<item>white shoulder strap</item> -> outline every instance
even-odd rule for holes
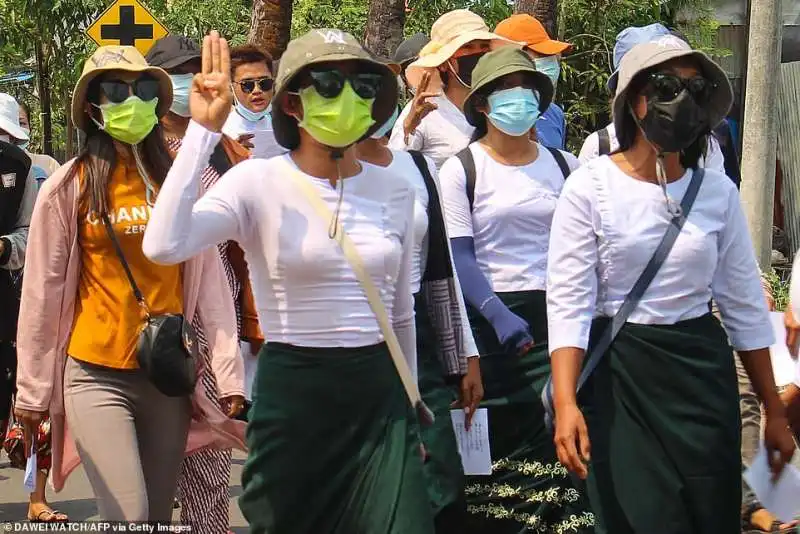
[[[416,382],[413,377],[406,361],[401,347],[393,329],[378,290],[366,270],[360,255],[355,246],[343,229],[341,223],[337,219],[337,226],[334,240],[339,244],[344,255],[350,264],[366,295],[370,306],[377,319],[385,341],[388,347],[396,369],[411,404],[416,410],[422,422],[433,422],[433,414],[423,402]],[[296,170],[287,165],[291,178],[323,221],[331,221],[334,216],[313,184]]]

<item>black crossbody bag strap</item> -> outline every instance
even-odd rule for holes
[[[701,167],[694,170],[693,176],[681,203],[681,213],[672,218],[662,239],[642,273],[639,277],[618,311],[605,329],[597,342],[591,349],[588,357],[577,382],[577,392],[581,389],[596,368],[633,311],[637,306],[642,297],[668,256],[689,215],[702,183],[705,171]],[[548,428],[552,426],[554,412],[553,403],[552,375],[547,381],[541,397],[545,410],[545,418]]]
[[[137,301],[145,311],[149,318],[149,311],[144,296],[136,283],[131,270],[118,241],[107,213],[103,213],[101,216],[104,226],[110,239],[120,262],[125,272],[134,295]]]
[[[470,212],[473,212],[476,177],[476,170],[474,158],[468,146],[466,148],[457,153],[456,156],[461,162],[465,172],[466,184],[466,192],[469,204]]]
[[[572,172],[562,152],[555,148],[549,147],[545,147],[551,154],[555,160],[562,174],[564,179],[566,180]]]
[[[598,142],[599,148],[598,152],[600,156],[607,155],[611,153],[610,144],[610,137],[609,132],[607,128],[603,128],[598,131]]]

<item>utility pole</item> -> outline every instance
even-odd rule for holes
[[[741,195],[743,208],[748,221],[751,236],[760,268],[768,270],[771,266],[773,208],[775,188],[777,134],[777,97],[781,51],[782,11],[781,0],[758,0],[752,2],[749,24],[748,55],[742,140],[742,172]]]

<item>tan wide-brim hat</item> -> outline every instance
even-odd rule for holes
[[[135,47],[129,46],[103,46],[98,48],[84,64],[83,71],[74,89],[71,107],[72,120],[76,128],[86,132],[89,119],[86,109],[88,88],[91,82],[97,77],[109,71],[120,71],[146,73],[159,81],[159,92],[156,113],[159,118],[163,117],[169,110],[172,103],[172,84],[168,74],[160,68],[148,65],[145,59]]]
[[[373,105],[372,116],[375,122],[364,135],[363,139],[375,132],[391,117],[397,105],[398,92],[397,77],[399,66],[393,63],[388,63],[376,57],[363,47],[361,43],[350,34],[337,29],[315,29],[291,41],[281,58],[275,82],[273,102],[271,117],[276,141],[283,147],[293,151],[300,142],[298,121],[285,113],[281,104],[283,97],[292,86],[294,80],[307,67],[320,63],[344,61],[358,61],[364,63],[382,75],[381,86]]]
[[[653,41],[636,45],[624,56],[620,64],[615,96],[612,107],[615,128],[619,137],[625,126],[626,103],[628,98],[628,90],[633,79],[639,74],[668,61],[678,58],[691,58],[697,61],[703,75],[714,84],[715,89],[705,109],[709,119],[709,126],[712,130],[725,119],[733,103],[733,94],[731,85],[723,69],[703,52],[692,49],[687,42],[668,34]]]
[[[466,9],[457,9],[444,14],[432,25],[430,42],[421,49],[418,59],[409,65],[406,71],[406,78],[412,87],[418,86],[424,73],[428,71],[436,75],[432,76],[429,90],[436,90],[442,85],[436,68],[448,61],[463,46],[473,41],[489,41],[492,49],[501,46],[512,44],[519,46],[523,44],[502,37],[492,32],[480,16]]]

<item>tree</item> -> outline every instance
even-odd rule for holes
[[[0,54],[1,64],[7,69],[14,65],[34,65],[36,72],[36,85],[35,96],[38,100],[38,118],[42,133],[41,148],[47,154],[54,154],[54,128],[58,135],[59,145],[63,146],[64,128],[69,115],[57,101],[54,111],[51,95],[69,94],[79,73],[80,65],[89,45],[82,32],[102,6],[98,0],[6,0],[4,8],[0,13]]]
[[[525,13],[533,16],[541,22],[551,37],[555,37],[557,33],[558,5],[558,0],[515,0],[514,5],[514,13]]]
[[[248,41],[266,49],[273,57],[278,58],[284,52],[289,41],[292,25],[292,12],[293,4],[292,0],[254,0],[253,4]]]
[[[406,6],[405,0],[370,0],[364,42],[367,49],[376,54],[385,58],[391,58],[394,52],[403,39],[403,31],[405,22]]]
[[[0,72],[11,72],[35,70],[36,78],[30,82],[12,87],[14,94],[32,105],[33,138],[30,149],[45,152],[63,160],[73,156],[73,141],[69,106],[72,90],[81,72],[83,63],[97,46],[83,33],[90,23],[108,6],[111,0],[0,0]],[[211,29],[217,29],[235,44],[244,43],[246,36],[251,0],[145,0],[151,12],[174,33],[200,39]]]

